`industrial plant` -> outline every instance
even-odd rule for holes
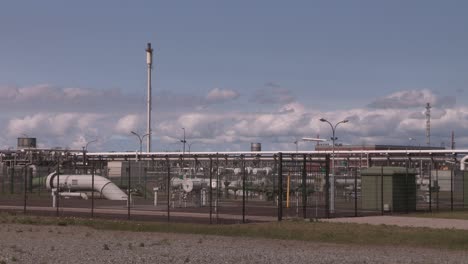
[[[315,151],[262,151],[260,143],[251,143],[251,152],[193,152],[189,153],[171,152],[89,152],[85,150],[73,150],[37,148],[36,138],[18,138],[17,150],[0,150],[0,208],[4,211],[18,211],[63,216],[97,216],[118,218],[225,223],[260,221],[280,221],[286,218],[317,218],[402,213],[418,211],[451,210],[463,209],[468,203],[468,174],[465,170],[465,161],[468,157],[468,150],[461,150],[426,147],[417,149],[406,146],[387,146],[381,145],[334,147],[318,145]]]
[[[210,223],[231,223],[259,221],[280,221],[286,218],[317,218],[402,213],[418,211],[450,210],[463,209],[468,205],[468,174],[465,170],[465,161],[468,157],[468,149],[455,149],[452,131],[452,149],[430,146],[430,104],[426,104],[426,146],[364,145],[336,145],[336,127],[349,121],[344,120],[334,124],[322,117],[319,121],[329,124],[332,132],[331,144],[319,143],[314,151],[298,151],[296,139],[296,151],[262,151],[261,142],[251,142],[250,151],[238,152],[185,152],[186,139],[184,127],[183,152],[154,152],[151,145],[152,132],[151,123],[152,103],[151,78],[153,50],[149,42],[146,49],[147,81],[147,134],[141,135],[133,131],[128,132],[138,137],[141,150],[133,152],[87,152],[88,143],[82,149],[38,148],[37,139],[32,137],[18,137],[16,149],[0,150],[0,210],[61,216],[84,216],[149,220],[190,221]],[[304,138],[303,140],[321,142],[325,140],[316,138]],[[147,144],[145,152],[142,145],[145,139]]]

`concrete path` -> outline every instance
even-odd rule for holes
[[[390,225],[400,226],[407,227],[422,227],[444,229],[453,229],[468,230],[468,220],[449,219],[431,218],[406,217],[400,216],[371,216],[369,217],[362,217],[344,218],[322,219],[320,221],[328,222],[345,223],[357,223],[362,224],[383,225],[381,224]]]

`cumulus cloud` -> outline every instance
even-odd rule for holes
[[[115,132],[126,135],[130,133],[130,131],[137,131],[141,124],[141,117],[135,114],[130,114],[122,117],[118,120],[114,128]]]
[[[454,106],[456,101],[455,97],[449,96],[438,96],[429,90],[425,89],[421,90],[414,90],[400,91],[381,98],[379,98],[367,105],[372,108],[391,109],[405,108],[424,107],[427,103],[431,103],[432,106],[443,107],[450,107]]]
[[[206,108],[198,109],[198,105],[207,105],[234,100],[240,97],[236,91],[216,88],[204,95],[195,96],[179,94],[172,92],[159,92],[158,101],[165,97],[166,111],[155,111],[153,122],[153,138],[156,151],[180,147],[180,140],[183,135],[182,126],[185,130],[188,143],[196,142],[197,150],[248,150],[251,142],[262,142],[264,150],[295,149],[293,142],[299,138],[308,136],[315,137],[318,133],[323,138],[331,138],[331,130],[328,124],[318,121],[323,117],[334,123],[347,118],[349,122],[338,127],[336,135],[340,143],[351,144],[408,144],[408,137],[419,138],[421,143],[425,142],[425,123],[424,107],[427,100],[433,104],[431,126],[432,142],[449,142],[449,137],[452,130],[457,134],[457,146],[468,145],[468,138],[461,137],[462,131],[468,130],[468,108],[461,106],[455,107],[449,104],[441,104],[442,98],[427,90],[399,92],[377,99],[373,103],[380,101],[390,107],[356,108],[341,110],[322,111],[296,101],[289,92],[279,92],[265,102],[274,103],[260,113],[257,108],[251,109],[238,107],[233,110],[225,108],[214,111]],[[98,99],[92,99],[103,92],[86,89],[72,88],[54,88],[46,85],[26,88],[11,88],[0,87],[0,107],[4,111],[0,118],[0,146],[6,146],[22,133],[38,138],[39,143],[48,146],[67,146],[80,149],[88,140],[99,138],[99,142],[92,145],[96,148],[123,150],[135,149],[135,139],[130,135],[130,131],[143,131],[146,126],[144,122],[144,109],[133,110],[142,106],[134,96],[129,99],[138,106],[126,108],[125,95],[116,90],[108,90],[106,96],[102,96]],[[114,108],[102,109],[87,107],[81,113],[68,105],[82,105],[86,100],[104,101],[108,104],[115,103]],[[43,108],[30,108],[27,113],[17,113],[18,106],[12,110],[4,106],[5,104],[16,105],[31,103],[38,98],[43,98]],[[271,83],[264,88],[268,92],[283,90],[278,85]],[[62,106],[55,108],[47,108],[45,103],[52,104]],[[191,106],[182,109],[176,105],[168,105],[172,103]],[[303,149],[313,149],[313,144],[304,144]],[[287,95],[282,100],[281,95]]]
[[[215,103],[227,101],[236,99],[239,97],[239,93],[235,91],[226,89],[213,88],[206,96],[206,98],[207,102],[211,103]]]

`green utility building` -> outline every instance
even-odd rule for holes
[[[463,180],[462,178],[463,186],[463,208],[466,208],[468,204],[468,171],[463,171]]]
[[[410,212],[416,210],[416,170],[403,167],[371,167],[363,170],[361,174],[362,210],[382,210],[396,212]]]

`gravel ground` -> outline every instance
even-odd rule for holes
[[[468,263],[468,252],[416,248],[359,246],[293,241],[240,238],[177,234],[111,231],[104,231],[78,226],[48,226],[4,224],[0,226],[0,263],[154,263],[309,263]]]

